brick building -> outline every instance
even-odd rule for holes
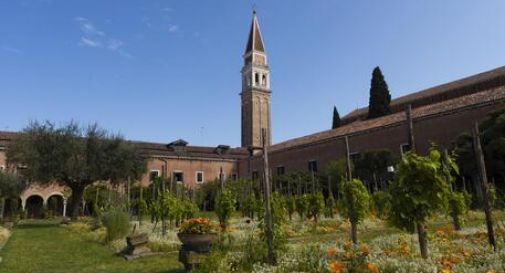
[[[474,122],[484,119],[488,113],[503,109],[505,105],[505,66],[493,70],[397,98],[391,101],[392,114],[385,116],[367,120],[367,108],[358,109],[343,117],[341,127],[289,140],[271,145],[270,75],[265,48],[256,15],[254,13],[243,59],[241,104],[242,108],[241,129],[242,147],[233,148],[223,145],[215,147],[204,147],[192,146],[183,140],[178,140],[168,143],[133,142],[148,156],[148,170],[139,183],[144,186],[150,185],[153,176],[171,177],[172,179],[189,187],[196,187],[200,184],[221,177],[232,180],[241,177],[246,177],[262,173],[261,154],[251,156],[247,148],[251,146],[260,146],[262,142],[261,131],[265,130],[272,173],[283,173],[300,170],[313,170],[320,173],[329,161],[345,157],[344,137],[348,138],[351,155],[356,158],[366,151],[387,149],[399,157],[403,151],[407,149],[407,129],[405,107],[411,104],[414,123],[417,150],[421,153],[426,152],[432,142],[443,148],[450,147],[452,141],[461,133],[470,130]],[[64,214],[66,201],[63,187],[56,185],[48,187],[33,185],[20,196],[22,208],[28,210],[28,215],[36,216],[37,209],[47,203],[50,198],[57,198],[61,206],[61,213]],[[9,143],[19,133],[11,132],[0,132],[0,169],[6,169],[7,159],[5,153]]]

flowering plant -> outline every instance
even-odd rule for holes
[[[206,218],[193,218],[187,220],[183,222],[179,230],[180,233],[202,234],[210,233],[214,233],[216,229],[215,230],[215,226],[210,219]]]

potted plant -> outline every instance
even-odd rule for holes
[[[183,245],[183,249],[187,251],[193,251],[202,253],[210,251],[211,246],[213,242],[217,237],[216,228],[210,219],[206,218],[193,218],[183,222],[177,235]]]

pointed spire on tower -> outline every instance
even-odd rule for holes
[[[256,10],[254,7],[253,12],[253,17],[252,21],[248,40],[247,45],[245,50],[245,54],[246,54],[253,51],[265,52],[264,46],[260,30],[259,25],[256,14]]]

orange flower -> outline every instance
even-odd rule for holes
[[[336,248],[334,247],[329,247],[326,249],[326,253],[328,257],[334,256],[336,252]]]
[[[332,273],[339,273],[343,272],[344,268],[344,265],[336,261],[334,261],[329,264],[329,267]]]
[[[369,272],[376,273],[378,272],[378,268],[376,264],[374,263],[368,263],[367,267],[369,268],[367,269],[371,271]]]
[[[368,245],[364,244],[363,243],[360,247],[360,251],[364,254],[368,254],[369,253],[369,249]]]

